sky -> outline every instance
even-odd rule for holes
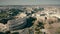
[[[58,4],[59,6],[60,4],[60,0],[0,0],[0,5],[42,5],[51,4],[54,5],[52,4],[56,5]]]

